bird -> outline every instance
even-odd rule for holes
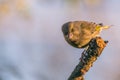
[[[107,29],[111,26],[103,25],[103,23],[98,23],[86,21],[70,21],[65,23],[62,25],[62,30],[65,40],[72,46],[78,48],[84,48],[88,47],[89,44],[91,40],[92,39],[96,37],[99,37],[102,30]]]

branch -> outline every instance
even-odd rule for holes
[[[79,63],[74,70],[68,79],[69,80],[84,80],[84,79],[83,75],[88,71],[93,64],[93,61],[94,63],[97,59],[97,56],[98,58],[101,54],[103,50],[108,42],[109,41],[104,41],[101,37],[97,37],[93,39],[92,39],[89,44],[89,48],[88,46],[87,50],[84,50],[80,59],[80,62]]]

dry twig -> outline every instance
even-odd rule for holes
[[[69,80],[84,80],[84,79],[83,75],[88,71],[93,64],[93,61],[94,63],[97,59],[97,56],[98,58],[101,54],[103,50],[108,42],[109,41],[104,41],[101,37],[97,37],[95,38],[90,41],[88,49],[83,51],[82,56],[81,56],[79,64],[78,64],[68,79]]]

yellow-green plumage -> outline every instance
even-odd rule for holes
[[[62,28],[63,33],[66,40],[69,44],[75,47],[79,48],[83,48],[88,45],[91,39],[96,37],[97,35],[98,37],[102,29],[104,29],[104,26],[101,24],[97,24],[93,22],[81,21],[75,21],[73,22],[68,22],[63,25]]]

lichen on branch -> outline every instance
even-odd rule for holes
[[[82,56],[81,56],[79,64],[77,65],[72,73],[68,79],[69,80],[84,80],[84,77],[83,77],[86,72],[88,72],[88,71],[92,66],[94,61],[95,62],[97,59],[101,54],[103,50],[108,42],[109,41],[104,41],[101,37],[97,37],[95,38],[94,38],[90,41],[89,46],[86,51],[85,49],[82,53]]]

